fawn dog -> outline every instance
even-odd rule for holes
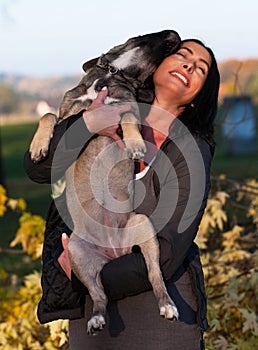
[[[145,259],[149,278],[162,316],[168,319],[178,319],[178,310],[166,291],[159,264],[159,248],[154,229],[147,216],[134,213],[132,205],[133,186],[131,186],[134,170],[134,160],[141,159],[146,151],[146,147],[139,130],[140,118],[136,101],[151,102],[153,97],[153,92],[146,83],[164,58],[175,52],[180,44],[180,38],[174,30],[165,30],[157,33],[148,34],[129,39],[126,43],[116,46],[98,58],[90,60],[83,65],[85,73],[78,86],[66,92],[60,107],[58,119],[54,114],[48,113],[41,118],[39,125],[30,147],[31,158],[35,161],[39,161],[46,156],[55,124],[68,117],[88,108],[97,94],[104,86],[108,87],[109,94],[104,103],[131,103],[131,110],[123,114],[121,121],[121,127],[127,152],[118,147],[116,143],[110,137],[100,136],[92,139],[74,163],[66,172],[66,195],[68,208],[71,215],[74,226],[69,242],[69,253],[72,269],[77,276],[87,288],[93,301],[93,312],[88,324],[87,330],[89,334],[94,334],[97,330],[101,330],[105,324],[105,315],[107,300],[100,278],[100,272],[105,263],[114,258],[130,252],[133,245],[138,245]]]

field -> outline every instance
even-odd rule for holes
[[[9,197],[14,198],[23,197],[26,201],[28,206],[27,210],[34,214],[38,214],[44,217],[51,199],[50,194],[50,185],[40,185],[32,182],[26,175],[23,169],[23,157],[25,152],[28,147],[33,134],[36,128],[36,123],[28,124],[6,125],[1,127],[2,150],[2,159],[5,178],[5,183]],[[258,159],[257,154],[236,156],[228,156],[223,149],[223,142],[218,134],[217,141],[217,148],[212,168],[212,175],[216,176],[222,173],[231,179],[243,180],[247,178],[257,178],[258,170]],[[1,253],[0,258],[1,266],[9,272],[15,271],[17,275],[22,275],[32,269],[37,268],[39,263],[32,262],[27,256],[6,254]],[[10,212],[0,219],[0,228],[1,238],[0,247],[4,248],[8,248],[10,242],[13,238],[18,226],[18,214]]]
[[[17,125],[7,125],[1,127],[2,155],[2,163],[4,172],[5,188],[6,186],[9,198],[24,198],[27,204],[27,210],[34,214],[38,214],[44,217],[50,201],[50,185],[39,185],[33,182],[28,178],[23,169],[23,157],[33,134],[36,128],[36,124],[19,124]],[[39,267],[40,262],[32,261],[27,255],[19,254],[10,254],[0,253],[0,259],[1,267],[10,273],[15,272],[18,276],[22,276],[34,269]],[[7,212],[4,217],[0,217],[0,233],[1,237],[0,244],[0,248],[8,248],[10,243],[13,238],[18,227],[18,222],[19,214],[12,212]]]

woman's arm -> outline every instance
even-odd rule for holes
[[[92,103],[89,109],[67,119],[56,125],[53,137],[50,142],[48,155],[42,160],[35,164],[31,159],[29,151],[25,152],[24,163],[24,168],[29,178],[34,181],[40,183],[53,183],[63,176],[66,170],[76,159],[82,150],[95,134],[111,137],[117,142],[120,147],[124,148],[124,144],[116,132],[121,118],[120,114],[127,111],[131,108],[129,105],[113,106],[104,105],[104,101],[108,94],[107,88],[103,88],[99,93],[97,97]]]

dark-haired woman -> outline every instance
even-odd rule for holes
[[[137,251],[110,261],[102,270],[102,283],[109,298],[106,327],[94,337],[87,335],[86,326],[92,307],[90,298],[87,294],[73,275],[70,269],[67,251],[68,236],[63,235],[63,249],[61,245],[62,232],[68,232],[64,223],[64,215],[60,218],[53,202],[49,211],[43,256],[43,275],[42,279],[43,293],[38,312],[41,323],[60,318],[70,318],[69,333],[70,348],[74,350],[83,349],[114,350],[118,349],[151,350],[195,350],[204,349],[203,333],[207,328],[205,290],[198,248],[194,242],[206,205],[210,183],[210,168],[214,151],[213,124],[216,114],[219,83],[219,74],[213,52],[199,41],[190,39],[182,41],[180,49],[174,54],[166,58],[153,75],[154,100],[143,122],[142,133],[147,145],[146,159],[136,170],[135,182],[136,212],[148,215],[156,230],[160,246],[160,264],[169,294],[178,308],[179,320],[172,322],[159,316],[158,307],[149,282],[143,256]],[[28,151],[25,156],[25,169],[32,180],[42,183],[51,181],[51,172],[52,160],[59,140],[72,125],[78,124],[77,132],[67,137],[61,150],[63,154],[55,170],[55,180],[62,175],[74,159],[72,154],[77,154],[82,142],[96,133],[112,137],[117,140],[116,132],[121,110],[116,107],[103,105],[107,92],[103,89],[91,106],[91,110],[97,111],[100,106],[106,109],[105,116],[86,112],[70,118],[57,126],[52,141],[48,158],[38,164],[32,164]],[[107,115],[111,117],[113,126],[107,125]],[[57,200],[65,205],[64,194]]]

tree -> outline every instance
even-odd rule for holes
[[[13,112],[18,111],[17,110],[19,106],[19,99],[17,94],[12,88],[5,84],[0,84],[0,114],[9,114]],[[2,159],[2,155],[1,134],[1,129],[0,132],[0,184],[4,185],[5,184],[3,168]]]
[[[19,97],[17,93],[9,86],[5,84],[0,84],[0,114],[9,114],[14,112],[18,110],[19,104]]]

